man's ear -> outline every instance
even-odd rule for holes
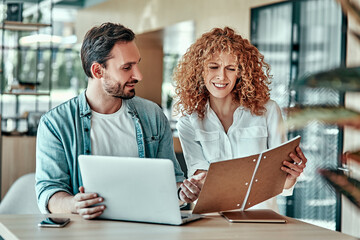
[[[100,79],[102,78],[104,73],[104,69],[102,65],[96,62],[94,62],[91,66],[91,73],[93,77],[93,78]]]

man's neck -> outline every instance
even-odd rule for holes
[[[85,95],[88,103],[91,109],[96,112],[103,114],[111,114],[116,112],[121,108],[122,104],[122,99],[120,98],[113,97],[105,93],[102,89],[101,85],[96,84],[97,79],[89,79],[88,87],[87,87]]]

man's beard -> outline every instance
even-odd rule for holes
[[[134,97],[135,95],[135,89],[131,89],[128,93],[125,93],[124,89],[126,84],[129,83],[131,84],[136,83],[139,81],[137,80],[133,80],[133,81],[125,83],[125,86],[119,83],[115,86],[110,86],[106,81],[104,85],[104,90],[110,95],[113,97],[117,98],[126,99],[130,99]]]

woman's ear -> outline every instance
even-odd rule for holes
[[[91,66],[91,73],[93,77],[93,78],[100,79],[102,78],[104,73],[104,69],[102,65],[96,62],[94,62]]]

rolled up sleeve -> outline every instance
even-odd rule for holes
[[[43,213],[49,213],[48,206],[49,199],[57,192],[63,191],[72,194],[70,183],[70,176],[64,149],[59,137],[48,119],[44,115],[40,121],[37,134],[36,155],[36,182],[35,187],[39,209]]]

